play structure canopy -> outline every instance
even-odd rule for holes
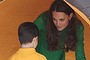
[[[77,14],[79,14],[90,26],[90,0],[64,0],[67,4],[73,8]]]

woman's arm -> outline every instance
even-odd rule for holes
[[[41,13],[43,14],[40,14],[36,20],[35,19],[34,24],[36,24],[39,30],[39,36],[38,45],[36,49],[36,51],[40,53],[42,44],[42,36],[43,34],[42,33],[45,29],[45,25],[46,27],[45,23],[46,24],[43,18],[45,14],[46,13]]]
[[[84,51],[84,28],[82,24],[81,25],[77,27],[77,34],[78,42],[77,47],[75,52],[76,58],[76,60],[86,60],[85,54]]]

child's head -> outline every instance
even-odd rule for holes
[[[20,41],[21,45],[27,45],[28,44],[28,45],[31,45],[32,44],[32,45],[36,45],[36,46],[34,46],[35,47],[37,46],[38,41],[37,41],[38,40],[39,31],[36,25],[33,23],[32,22],[25,22],[20,25],[18,29],[18,37],[19,37],[19,41]],[[33,46],[32,47],[33,47]]]

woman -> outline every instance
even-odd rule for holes
[[[47,11],[43,13],[36,19],[34,23],[38,26],[40,32],[39,35],[39,43],[37,47],[37,52],[38,52],[46,56],[47,60],[65,60],[65,52],[68,52],[69,50],[71,51],[75,51],[76,60],[86,60],[84,52],[83,36],[84,27],[83,26],[79,19],[76,16],[74,10],[70,7],[63,1],[57,0],[59,1],[54,1],[50,7],[51,8]]]

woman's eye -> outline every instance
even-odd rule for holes
[[[53,20],[56,20],[54,17]]]
[[[59,19],[60,21],[64,21],[66,19]]]

